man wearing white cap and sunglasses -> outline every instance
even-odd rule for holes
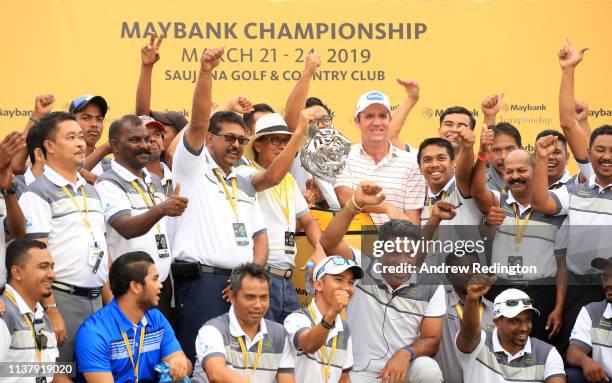
[[[465,302],[463,322],[455,341],[458,360],[463,370],[465,382],[485,381],[490,382],[522,382],[545,381],[549,383],[560,383],[566,381],[562,358],[554,347],[538,339],[530,337],[532,317],[533,313],[539,315],[539,311],[533,307],[533,301],[526,293],[516,289],[508,289],[499,294],[494,301],[494,320],[496,328],[493,332],[486,332],[480,328],[479,301],[489,290],[496,277],[477,275],[470,281]]]
[[[364,211],[372,214],[372,218],[375,224],[379,225],[391,219],[406,219],[419,226],[420,221],[420,212],[425,195],[425,181],[414,158],[406,152],[391,145],[389,129],[391,118],[391,109],[389,98],[383,93],[376,91],[370,91],[361,96],[357,104],[354,121],[361,133],[361,142],[352,147],[344,168],[334,182],[335,191],[342,207],[348,202],[360,182],[365,180],[375,182],[382,186],[386,198],[385,202],[375,206],[367,206]]]
[[[347,322],[340,317],[340,313],[345,308],[355,291],[355,281],[363,276],[363,270],[352,260],[337,255],[324,258],[319,262],[313,271],[315,296],[308,306],[289,315],[285,321],[285,326],[290,341],[297,350],[297,355],[295,371],[296,381],[301,382],[330,383],[350,381],[349,372],[353,366],[352,341]]]

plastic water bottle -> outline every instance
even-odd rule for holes
[[[305,276],[305,283],[306,293],[311,295],[315,295],[315,290],[314,286],[313,275],[314,264],[312,261],[308,261],[306,265]]]

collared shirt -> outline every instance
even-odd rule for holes
[[[77,331],[75,339],[75,353],[78,370],[77,382],[85,382],[83,373],[90,372],[111,372],[116,383],[135,382],[134,369],[128,353],[128,348],[121,333],[125,333],[135,364],[139,359],[139,380],[154,379],[154,366],[164,358],[173,353],[182,350],[169,323],[159,310],[153,308],[146,311],[138,326],[131,322],[122,311],[114,298],[112,302],[86,319]],[[142,328],[144,328],[144,337],[141,343],[141,336]]]
[[[181,194],[189,199],[189,204],[182,215],[168,219],[168,230],[172,246],[172,253],[175,258],[182,261],[196,262],[215,267],[231,269],[239,265],[253,260],[253,237],[266,232],[258,201],[256,199],[256,192],[249,181],[236,174],[234,169],[224,177],[228,191],[232,193],[231,179],[236,178],[238,188],[237,205],[238,217],[236,217],[214,170],[218,169],[224,174],[209,154],[206,147],[197,152],[190,147],[184,135],[178,144],[173,161],[173,182],[181,184]],[[237,244],[233,224],[243,223],[248,241],[246,246]]]
[[[59,355],[56,338],[52,326],[41,305],[37,302],[34,311],[28,306],[20,295],[11,285],[7,284],[5,288],[14,298],[16,305],[5,295],[0,296],[0,300],[5,304],[5,313],[0,316],[0,363],[17,362],[25,364],[38,361],[35,350],[36,344],[31,329],[23,316],[28,315],[32,324],[36,320],[43,320],[45,329],[44,333],[47,337],[46,347],[41,350],[41,361],[47,363],[53,363]],[[1,379],[3,383],[36,382],[36,377],[9,377],[8,365],[3,365],[2,371],[5,375]],[[47,377],[47,381],[51,381],[52,373]]]
[[[579,175],[577,175],[573,177],[571,176],[568,169],[565,169],[564,173],[563,174],[557,181],[550,185],[548,187],[549,190],[553,190],[558,188],[564,185],[573,180],[577,183],[578,181]]]
[[[491,263],[504,267],[509,265],[509,257],[520,257],[523,267],[533,267],[533,272],[519,274],[499,273],[496,275],[502,278],[520,280],[532,280],[555,276],[557,272],[557,265],[556,258],[565,254],[565,242],[562,238],[564,232],[562,228],[564,217],[546,215],[532,210],[531,205],[524,206],[515,199],[510,190],[507,194],[497,195],[500,200],[500,206],[506,215],[501,225],[497,226],[493,243]],[[522,239],[517,248],[517,232],[522,232]],[[515,210],[519,213],[518,228]]]
[[[346,318],[352,333],[359,335],[352,338],[353,343],[354,371],[366,370],[372,372],[380,372],[391,357],[399,348],[412,344],[419,338],[421,320],[426,317],[443,317],[446,312],[445,293],[442,285],[432,283],[416,284],[416,274],[412,274],[409,280],[397,288],[393,290],[380,274],[376,272],[376,268],[372,267],[373,258],[363,255],[357,250],[353,249],[355,260],[365,271],[364,277],[357,282],[355,293],[348,304]]]
[[[452,286],[446,286],[446,303],[447,311],[444,320],[444,324],[443,331],[438,351],[434,359],[436,360],[443,374],[445,383],[464,383],[463,376],[459,362],[456,355],[454,343],[454,338],[461,326],[463,313],[463,305]],[[481,329],[490,332],[496,328],[493,319],[493,303],[485,298],[482,298],[482,312],[480,320]],[[461,308],[461,312],[458,311],[457,304]]]
[[[164,194],[167,197],[172,194],[174,190],[174,186],[172,176],[172,172],[170,168],[163,162],[160,162],[161,167],[163,171],[163,176],[161,179],[161,183],[163,188]]]
[[[166,217],[162,217],[145,235],[128,239],[124,238],[120,233],[113,228],[112,223],[121,216],[134,216],[145,213],[165,199],[164,190],[161,182],[157,176],[149,172],[146,168],[142,169],[144,180],[113,160],[110,169],[103,173],[94,185],[102,200],[104,213],[107,225],[107,237],[108,249],[113,260],[128,252],[137,251],[143,251],[147,253],[153,258],[160,276],[160,281],[165,281],[169,273],[172,260],[169,241],[166,228]],[[160,241],[162,235],[166,241],[166,249],[159,253],[158,248],[158,238]],[[144,196],[133,186],[132,182],[137,182]]]
[[[295,233],[297,224],[297,219],[301,218],[310,213],[307,203],[299,189],[297,184],[292,175],[288,173],[281,182],[276,186],[257,193],[257,197],[263,214],[263,218],[267,231],[269,250],[267,264],[276,268],[287,269],[295,267],[295,257],[297,253],[297,246],[286,248],[285,243],[287,232]],[[251,181],[261,171],[252,165],[248,166],[240,166],[237,170],[237,174]],[[284,210],[285,202],[287,205],[289,221],[286,219]],[[288,255],[287,251],[294,253]],[[286,195],[286,201],[283,199]]]
[[[5,228],[5,222],[7,215],[7,210],[5,201],[3,196],[0,194],[0,227],[1,225],[0,234],[0,289],[4,286],[6,282],[6,278],[7,274],[5,262],[6,247]]]
[[[594,302],[582,307],[570,336],[570,344],[576,345],[585,350],[587,354],[591,354],[593,360],[602,365],[607,375],[612,378],[612,304],[605,300],[597,302]]]
[[[524,348],[514,355],[510,355],[499,343],[497,328],[492,332],[481,331],[480,342],[471,353],[464,353],[457,348],[455,334],[455,350],[466,382],[497,382],[528,383],[536,381],[548,381],[551,377],[565,376],[563,361],[557,350],[552,346],[538,339],[529,337]]]
[[[417,164],[408,153],[389,144],[389,153],[377,164],[365,151],[361,143],[352,146],[343,169],[334,182],[334,189],[344,185],[354,191],[360,182],[365,181],[375,182],[382,187],[382,192],[386,195],[385,202],[390,204],[403,211],[410,210],[418,210],[422,208],[426,187],[425,179],[421,174]],[[376,225],[382,224],[390,219],[384,214],[371,214],[373,220]]]
[[[206,322],[200,329],[196,341],[196,360],[193,377],[197,382],[209,382],[202,366],[210,357],[220,357],[224,358],[228,367],[248,380],[254,383],[268,383],[276,382],[276,373],[293,373],[295,364],[295,357],[285,330],[283,326],[275,322],[264,319],[260,321],[259,330],[252,340],[241,327],[237,320],[233,306],[231,306],[229,312]],[[260,341],[264,343],[255,374],[252,373]],[[239,336],[243,340],[247,355],[247,366],[245,366],[242,351],[238,340]]]
[[[504,181],[503,176],[498,173],[490,164],[487,170],[487,174],[486,185],[489,190],[495,191],[501,194],[506,194],[508,191],[508,184]]]
[[[284,325],[296,354],[295,378],[296,382],[330,383],[339,382],[342,373],[349,372],[353,366],[353,354],[351,334],[347,322],[343,321],[340,315],[336,317],[333,328],[329,330],[325,343],[325,363],[320,349],[313,353],[307,353],[299,347],[298,342],[299,337],[303,332],[316,326],[321,320],[322,316],[313,297],[310,304],[313,308],[315,319],[312,319],[308,308],[303,308],[289,315],[284,321]],[[324,368],[329,363],[329,377],[327,381],[323,378]],[[336,336],[336,347],[331,361],[329,360],[332,353],[333,340]]]
[[[23,175],[16,175],[14,178],[14,182],[16,186],[17,192],[17,199],[26,191],[28,186],[36,179],[32,172],[31,167],[28,167],[26,171]]]
[[[90,288],[101,287],[106,281],[108,277],[108,253],[105,236],[105,225],[101,199],[93,186],[88,184],[78,173],[76,184],[72,184],[51,168],[46,165],[43,175],[33,182],[19,200],[20,205],[26,220],[26,232],[27,236],[34,239],[41,238],[48,238],[48,249],[55,261],[56,281],[84,288]],[[90,258],[91,250],[96,243],[104,253],[96,273],[93,273],[94,266]],[[85,213],[83,193],[84,190],[87,206],[86,220],[92,225],[90,230],[85,223]],[[64,188],[69,189],[70,195],[65,192]],[[75,207],[75,201],[79,208]]]
[[[91,173],[97,176],[99,176],[106,171],[110,169],[111,163],[111,159],[106,157],[96,164],[96,166],[92,169]]]
[[[567,216],[567,222],[562,229],[567,232],[564,236],[567,241],[567,253],[566,257],[568,269],[575,274],[581,275],[600,274],[601,271],[591,267],[591,261],[596,257],[607,257],[612,251],[612,237],[608,234],[609,228],[612,224],[612,184],[603,186],[596,183],[596,177],[594,173],[586,183],[580,184],[569,183],[560,188],[549,191],[549,195],[555,200],[557,208],[556,215]]]

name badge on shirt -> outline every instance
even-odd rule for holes
[[[523,257],[519,256],[508,256],[507,264],[509,267],[513,267],[517,269],[515,269],[513,274],[508,273],[508,279],[522,279],[523,275],[521,271],[519,270],[522,268],[523,264]]]
[[[235,238],[237,245],[242,246],[248,246],[249,244],[249,238],[248,240],[245,224],[243,223],[237,222],[239,223],[233,223],[233,229]]]
[[[287,231],[285,231],[285,254],[295,255],[295,232]]]
[[[167,242],[166,235],[162,233],[155,235],[155,238],[158,256],[160,258],[165,258],[169,257],[168,245]]]
[[[88,258],[88,263],[92,268],[92,274],[96,274],[101,263],[104,253],[95,239],[91,239],[89,243]]]

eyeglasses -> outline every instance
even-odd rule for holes
[[[518,306],[521,302],[524,306],[528,306],[533,305],[534,301],[534,299],[528,298],[523,298],[519,299],[511,299],[504,301],[506,302],[500,302],[506,304],[506,306],[511,307]]]
[[[42,350],[47,348],[48,341],[48,337],[45,335],[46,331],[45,324],[42,318],[34,320],[33,325],[36,345],[39,350]]]
[[[275,137],[262,137],[262,139],[268,140],[271,144],[275,146],[279,146],[284,143],[285,145],[289,142],[290,138],[290,137],[283,138]]]
[[[342,265],[357,266],[356,262],[354,260],[348,259],[338,256],[333,256],[324,263],[318,271],[317,274],[314,279],[318,279],[321,274],[325,269],[326,265],[330,262],[332,262],[336,265],[340,266]]]
[[[322,125],[328,127],[332,125],[332,118],[329,116],[324,116],[320,118],[314,120],[314,123],[318,125]]]
[[[210,132],[214,135],[223,137],[225,141],[232,144],[236,141],[242,146],[246,145],[249,141],[249,138],[245,137],[239,137],[232,135],[220,134]]]

